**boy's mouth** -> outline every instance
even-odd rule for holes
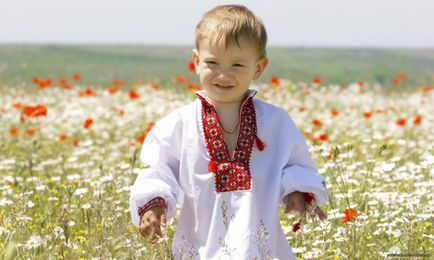
[[[235,87],[232,85],[227,85],[219,84],[215,84],[213,85],[219,88],[228,89]]]

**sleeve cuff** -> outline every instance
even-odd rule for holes
[[[158,197],[163,198],[166,205],[166,217],[168,222],[175,216],[176,210],[176,202],[170,192],[164,189],[160,188],[150,193],[139,193],[135,194],[130,197],[130,211],[133,223],[136,227],[140,225],[140,221],[139,208],[144,207],[147,203]]]
[[[151,200],[141,207],[138,208],[138,215],[141,217],[143,213],[144,213],[151,208],[158,205],[159,206],[165,207],[167,211],[167,205],[165,199],[161,197],[157,197]]]
[[[326,202],[328,197],[325,185],[325,180],[323,176],[320,176],[302,167],[294,165],[286,169],[282,177],[281,184],[281,188],[282,192],[281,195],[282,203],[284,197],[289,194],[295,191],[306,193],[311,193],[313,196],[313,198],[317,205],[321,205]]]

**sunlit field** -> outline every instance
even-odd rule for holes
[[[176,228],[176,218],[165,230],[166,237],[154,245],[147,244],[131,221],[128,205],[130,187],[143,166],[138,157],[143,140],[158,119],[178,107],[193,101],[198,87],[189,83],[191,75],[174,77],[171,88],[162,88],[154,82],[128,85],[119,80],[104,88],[83,84],[79,73],[54,81],[36,77],[32,88],[0,88],[0,259],[41,259],[91,259],[169,259],[172,238]],[[287,110],[305,136],[320,174],[326,177],[330,201],[322,207],[329,217],[325,222],[309,219],[297,231],[294,225],[299,216],[281,214],[281,223],[297,259],[382,259],[393,254],[432,257],[434,252],[434,88],[430,86],[415,86],[410,89],[400,90],[399,81],[407,75],[399,73],[394,80],[394,87],[385,88],[372,83],[361,81],[346,85],[324,85],[319,77],[304,83],[295,83],[278,77],[251,87],[258,90],[257,97]]]

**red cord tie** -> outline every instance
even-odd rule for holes
[[[265,146],[266,146],[260,138],[256,135],[255,138],[256,144],[259,150],[262,151],[264,150]]]

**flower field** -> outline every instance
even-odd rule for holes
[[[108,89],[81,85],[80,74],[75,74],[69,79],[59,79],[56,84],[47,79],[34,78],[34,89],[0,88],[0,259],[110,258],[123,259],[169,259],[171,241],[176,228],[176,219],[165,229],[166,237],[154,246],[145,242],[131,222],[128,205],[130,187],[143,166],[138,158],[141,145],[147,133],[158,119],[178,107],[193,101],[197,87],[188,83],[188,77],[177,76],[171,89],[162,89],[155,83],[133,85],[127,90],[122,81],[115,81]],[[387,89],[363,81],[345,86],[332,85],[322,86],[320,77],[311,82],[296,84],[273,76],[269,83],[251,86],[259,91],[256,97],[277,105],[287,110],[305,136],[320,174],[326,178],[330,201],[322,207],[329,217],[325,222],[309,219],[295,228],[298,216],[281,214],[281,222],[297,259],[383,259],[389,254],[404,254],[434,256],[434,87],[416,87],[411,90],[397,90],[402,75],[393,80],[396,87]]]

